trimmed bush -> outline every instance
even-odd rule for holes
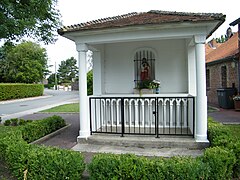
[[[6,126],[21,126],[31,122],[33,122],[33,120],[27,120],[15,118],[7,120],[3,123],[5,127]]]
[[[190,157],[175,157],[167,159],[159,158],[152,159],[148,159],[144,157],[138,157],[134,155],[124,154],[126,155],[101,154],[95,156],[90,164],[89,163],[88,169],[91,179],[131,179],[138,180],[142,179],[171,180],[178,179],[183,180],[188,179],[192,180],[199,179],[208,179],[209,166],[203,163],[200,158],[195,159]]]
[[[216,122],[214,122],[210,117],[208,120],[208,138],[211,144],[209,145],[214,146],[221,146],[226,147],[229,143],[233,141],[233,136],[232,138],[231,134],[230,129],[220,123]]]
[[[210,168],[210,174],[209,179],[215,180],[217,179],[221,179],[223,180],[232,178],[233,168],[234,165],[236,160],[234,154],[228,150],[220,147],[213,147],[206,149],[206,150],[203,157],[203,162],[209,166]]]
[[[90,176],[91,179],[140,179],[147,179],[148,175],[146,171],[148,163],[147,159],[143,157],[138,157],[134,155],[127,154],[123,155],[105,154],[100,154],[95,156],[94,155],[92,162],[89,164],[88,169]]]
[[[3,159],[7,156],[5,155],[6,153],[6,149],[12,144],[16,143],[20,141],[22,141],[22,134],[20,130],[16,127],[8,126],[0,126],[0,155],[1,159]]]
[[[54,116],[40,120],[31,122],[33,123],[28,123],[22,126],[0,126],[0,157],[5,160],[10,169],[15,176],[19,179],[24,179],[24,174],[27,179],[41,180],[44,179],[81,179],[82,174],[85,168],[84,159],[81,153],[72,151],[73,150],[67,150],[50,147],[34,145],[29,144],[22,138],[24,138],[29,142],[39,138],[40,136],[44,136],[48,133],[60,128],[65,124],[64,120],[58,116]]]
[[[238,143],[233,144],[232,148],[236,158],[236,163],[234,164],[233,171],[233,177],[238,178],[236,179],[240,179],[240,141],[236,142]]]
[[[66,125],[64,120],[62,117],[58,116],[54,115],[56,116],[49,117],[38,121],[33,121],[32,123],[28,123],[21,127],[22,135],[22,137],[25,141],[29,143],[34,141],[40,138],[65,126]]]
[[[232,150],[221,147],[215,147],[209,148],[205,151],[203,156],[197,158],[187,157],[158,158],[150,159],[143,157],[138,157],[134,155],[123,155],[103,154],[95,155],[92,160],[88,167],[88,170],[90,174],[90,178],[94,180],[97,179],[132,179],[136,180],[140,179],[173,180],[183,180],[187,179],[189,180],[202,179],[223,180],[232,178],[233,169],[235,173],[235,177],[239,177],[239,165],[237,165],[239,162],[239,157],[240,153],[239,148],[240,144],[235,144],[235,155]]]
[[[0,100],[5,100],[14,99],[30,97],[39,96],[43,95],[43,92],[44,88],[42,84],[10,84],[0,83]]]
[[[7,120],[4,122],[4,126],[10,126],[11,124],[11,120]]]
[[[212,118],[209,118],[208,121],[208,136],[211,146],[212,147],[221,148],[231,152],[232,155],[235,155],[236,160],[232,167],[233,171],[233,177],[236,178],[240,179],[240,141],[237,139],[233,137],[229,128],[225,126],[220,123],[213,121]]]
[[[147,175],[146,169],[147,167],[147,159],[143,157],[138,157],[134,155],[127,154],[123,155],[105,154],[101,154],[94,156],[92,162],[89,164],[88,169],[90,176],[91,179],[146,179]]]
[[[8,159],[7,162],[10,168],[14,175],[20,179],[24,179],[23,178],[25,172],[27,179],[33,179],[37,180],[48,179],[81,179],[82,174],[85,168],[83,156],[79,152],[75,152],[70,150],[65,150],[57,148],[33,145],[30,145],[24,142],[20,142],[10,146],[7,150],[6,155]]]
[[[203,163],[201,158],[184,157],[180,157],[176,156],[178,157],[174,157],[165,160],[165,165],[163,171],[165,180],[176,180],[174,179],[184,180],[188,179],[189,180],[204,179],[208,179],[209,175],[209,166],[204,163]]]

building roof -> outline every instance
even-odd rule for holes
[[[206,63],[214,62],[217,61],[225,59],[232,57],[233,57],[239,53],[238,46],[238,33],[234,33],[234,35],[227,41],[221,44],[220,46],[213,50],[210,51],[212,52],[207,53],[208,50],[206,48]]]
[[[231,26],[235,26],[236,24],[240,24],[240,18],[237,19],[229,24]]]
[[[169,23],[173,23],[190,22],[194,23],[198,22],[202,22],[213,21],[218,20],[219,22],[217,26],[213,29],[209,36],[225,21],[225,15],[224,15],[220,13],[196,13],[176,12],[152,10],[150,10],[152,11],[139,13],[135,12],[118,16],[110,17],[91,21],[83,23],[73,25],[69,26],[65,26],[59,29],[58,32],[61,36],[62,35],[67,32],[83,31],[92,30],[98,30],[110,28],[116,28],[133,26],[142,25],[153,25]]]
[[[205,55],[207,55],[219,47],[222,43],[217,43],[215,39],[212,39],[212,40],[205,44]]]

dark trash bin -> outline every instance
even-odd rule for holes
[[[221,89],[217,89],[218,102],[220,107],[226,109],[230,109],[234,108],[234,104],[233,97],[236,93],[236,89],[234,88],[219,88]]]

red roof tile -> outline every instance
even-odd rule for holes
[[[207,55],[219,47],[222,43],[217,43],[215,39],[212,39],[211,41],[206,44],[205,45],[205,54]]]
[[[222,43],[219,47],[214,50],[213,50],[209,53],[207,53],[208,50],[206,49],[206,63],[207,63],[220,60],[225,58],[233,56],[237,54],[238,54],[238,33],[235,33],[229,40],[224,43]]]
[[[182,22],[198,22],[209,21],[218,20],[220,21],[216,28],[222,24],[225,20],[225,15],[224,15],[220,13],[192,13],[180,12],[158,11],[152,10],[152,11],[140,13],[136,13],[136,12],[123,15],[117,16],[101,19],[96,20],[70,26],[65,26],[58,30],[58,34],[62,35],[66,32],[82,31],[93,30],[112,28],[126,27],[130,26],[143,25],[152,24],[150,25],[157,24],[171,23]]]

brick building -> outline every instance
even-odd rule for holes
[[[207,92],[208,102],[212,104],[218,104],[217,89],[219,88],[238,87],[238,52],[239,54],[238,47],[238,33],[234,33],[232,37],[225,42],[223,43],[216,43],[214,40],[206,44],[206,78]]]

